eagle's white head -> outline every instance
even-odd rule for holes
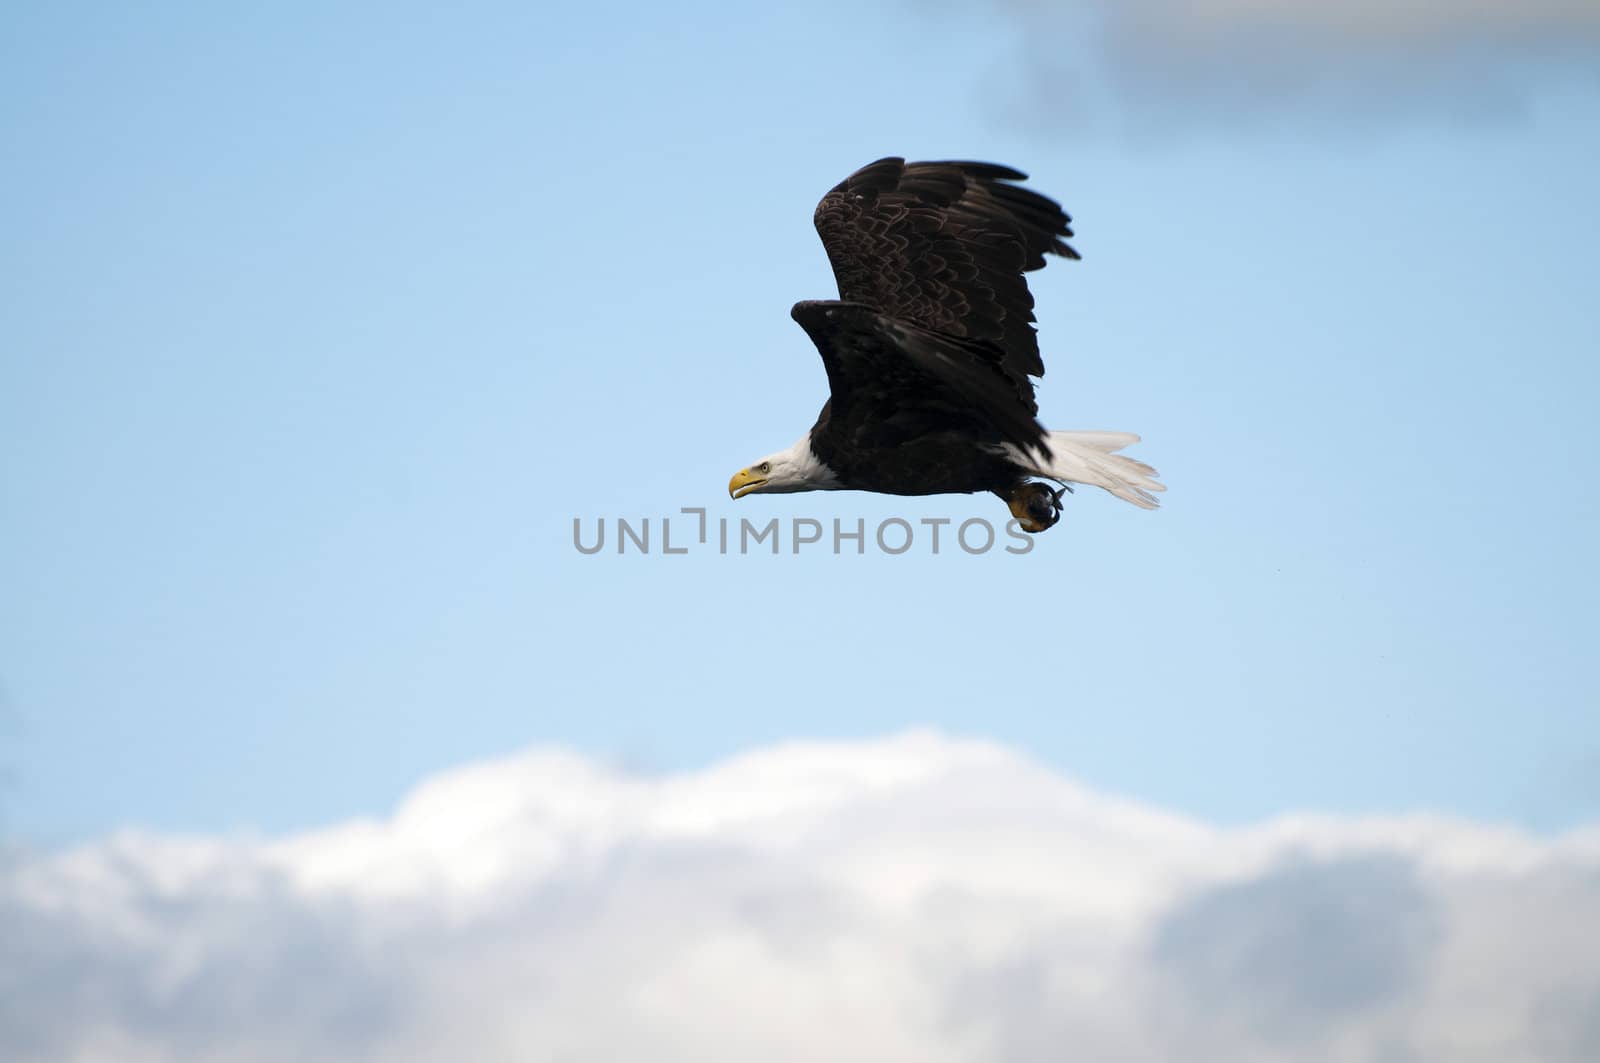
[[[754,492],[783,493],[836,489],[839,485],[838,478],[830,468],[818,459],[812,450],[809,433],[790,447],[768,456],[736,473],[729,482],[730,497],[735,499]]]

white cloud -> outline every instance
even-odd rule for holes
[[[1081,125],[1112,116],[1137,128],[1172,127],[1209,119],[1301,122],[1313,116],[1368,120],[1420,112],[1472,119],[1518,113],[1530,87],[1571,74],[1595,86],[1600,53],[1600,0],[997,0],[995,8],[1022,29],[1020,60],[1001,75],[1034,121]]]
[[[0,873],[0,1044],[8,1061],[155,1060],[803,1061],[1184,1060],[1590,1060],[1600,1048],[1600,826],[1553,839],[1435,817],[1295,817],[1229,830],[1090,791],[1004,748],[921,733],[873,743],[778,745],[685,776],[638,777],[564,751],[541,750],[444,774],[419,787],[392,817],[273,840],[116,835],[62,853],[14,853]]]

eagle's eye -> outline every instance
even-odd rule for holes
[[[762,462],[757,468],[758,472],[764,475],[770,473],[771,467],[769,462]]]

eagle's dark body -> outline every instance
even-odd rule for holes
[[[901,495],[1008,490],[1028,475],[999,449],[1005,442],[1047,453],[1030,378],[1044,372],[1034,328],[1033,301],[1022,275],[1044,265],[1046,253],[1078,258],[1069,244],[1070,219],[1054,201],[1014,184],[1025,176],[1006,167],[976,162],[907,163],[888,157],[861,169],[827,193],[813,218],[839,283],[840,302],[798,302],[791,314],[816,343],[826,368],[831,395],[811,433],[811,449],[849,487]]]
[[[828,364],[833,395],[824,406],[810,434],[811,451],[849,487],[898,495],[980,492],[1013,483],[1021,476],[1015,464],[997,449],[1008,438],[991,420],[961,402],[927,372],[910,363],[893,334],[901,329],[875,321],[874,313],[854,305],[825,302],[803,302],[795,306],[792,316],[811,332]],[[871,373],[871,381],[863,385],[840,379],[846,371]],[[866,327],[858,331],[848,322],[855,317]],[[849,370],[835,369],[837,362],[847,362]]]

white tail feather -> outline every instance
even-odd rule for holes
[[[1147,464],[1114,452],[1139,441],[1140,437],[1131,433],[1100,431],[1055,431],[1048,433],[1047,441],[1052,453],[1051,459],[1047,464],[1034,452],[1013,451],[1012,458],[1036,475],[1046,478],[1101,487],[1114,495],[1142,508],[1153,509],[1160,506],[1155,494],[1167,490],[1157,479],[1159,473]]]

